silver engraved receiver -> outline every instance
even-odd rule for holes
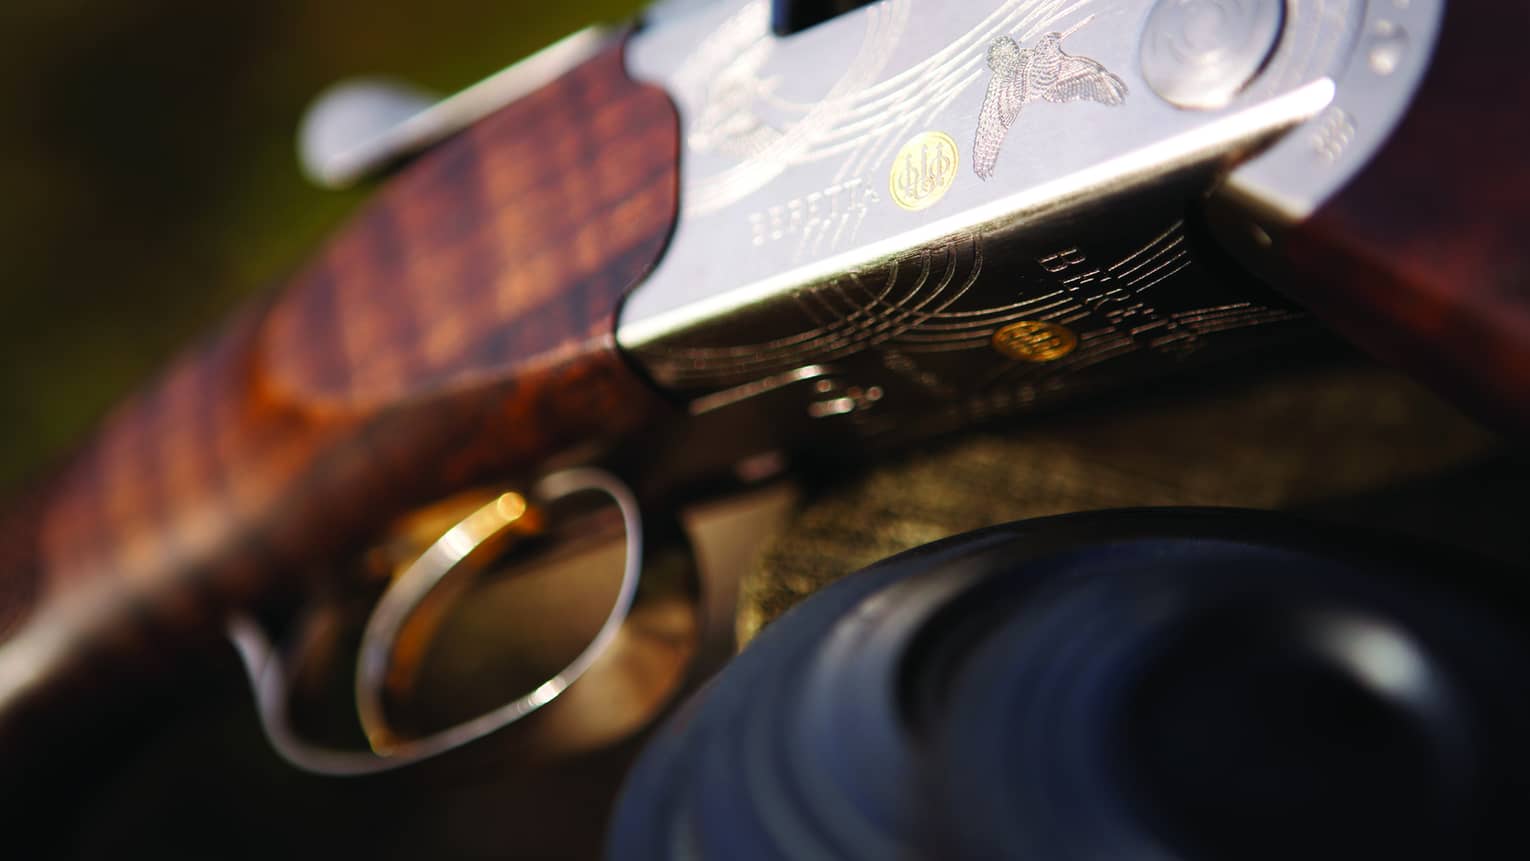
[[[1299,212],[1332,191],[1405,110],[1439,30],[1440,0],[883,0],[781,39],[772,34],[767,0],[723,0],[666,18],[633,38],[628,55],[632,75],[668,89],[682,120],[681,215],[666,255],[621,311],[617,340],[650,377],[688,403],[696,435],[775,448],[851,449],[1039,404],[1240,351],[1309,328],[1304,316],[1233,262],[1205,216],[1206,200],[1270,202],[1282,212]],[[1225,221],[1244,227],[1257,207],[1246,205]]]

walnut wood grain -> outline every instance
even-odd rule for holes
[[[1428,74],[1404,122],[1365,171],[1290,237],[1287,251],[1298,274],[1289,292],[1335,328],[1381,358],[1418,376],[1480,417],[1516,434],[1530,433],[1530,239],[1530,80],[1522,56],[1524,34],[1530,31],[1530,4],[1448,2],[1439,45]]]
[[[625,365],[614,345],[614,317],[621,298],[659,258],[676,216],[678,118],[666,94],[628,79],[617,46],[439,147],[392,180],[282,292],[241,314],[221,335],[185,354],[152,386],[115,411],[58,475],[0,525],[0,743],[59,698],[160,663],[219,634],[228,611],[295,591],[367,542],[391,517],[462,485],[526,471],[547,457],[613,440],[667,408]]]

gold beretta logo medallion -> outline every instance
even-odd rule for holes
[[[1004,327],[995,333],[992,340],[994,348],[1000,353],[1011,358],[1038,363],[1054,361],[1071,354],[1078,346],[1078,339],[1073,331],[1062,325],[1041,321],[1022,321]]]
[[[959,154],[955,140],[943,132],[929,131],[917,135],[899,150],[892,164],[889,182],[890,193],[894,201],[905,210],[918,211],[932,206],[946,194],[957,176],[959,164]]]

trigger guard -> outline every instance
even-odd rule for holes
[[[498,501],[492,501],[473,512],[442,535],[388,587],[367,620],[356,665],[355,690],[358,717],[373,750],[341,750],[310,744],[297,737],[289,728],[285,690],[286,677],[281,658],[260,626],[244,614],[231,619],[226,633],[237,649],[249,677],[262,729],[273,749],[292,765],[309,772],[339,777],[380,773],[433,758],[498,731],[552,702],[595,663],[614,641],[633,604],[641,574],[643,555],[643,523],[640,508],[629,486],[607,471],[591,468],[576,468],[548,475],[534,485],[531,495],[544,504],[582,492],[602,491],[617,504],[625,532],[625,555],[622,577],[615,601],[595,637],[568,665],[528,693],[479,716],[417,739],[399,739],[388,724],[382,702],[383,683],[397,637],[408,618],[458,564],[478,547],[502,532],[511,520],[464,541],[465,525]]]
[[[441,536],[391,584],[374,608],[365,627],[356,668],[355,690],[358,714],[365,733],[378,756],[416,760],[444,753],[520,720],[558,697],[594,663],[616,636],[631,607],[641,573],[643,550],[641,514],[634,495],[623,482],[603,470],[582,467],[546,476],[533,487],[533,495],[544,503],[587,491],[602,491],[615,501],[621,513],[626,537],[624,568],[616,600],[595,637],[566,667],[531,691],[484,714],[418,739],[399,740],[388,724],[382,700],[384,680],[398,635],[409,617],[457,565],[481,545],[499,533],[508,523],[465,542],[460,531],[480,512],[475,512]]]

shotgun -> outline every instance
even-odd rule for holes
[[[112,413],[51,478],[22,495],[0,521],[0,753],[8,757],[129,680],[164,673],[247,618],[305,593],[381,540],[399,518],[470,487],[591,484],[632,507],[765,480],[803,460],[855,460],[938,434],[1224,358],[1310,331],[1314,317],[1512,434],[1530,428],[1530,259],[1515,230],[1530,212],[1524,112],[1530,79],[1508,65],[1516,34],[1530,32],[1530,5],[1393,0],[974,0],[661,3],[632,30],[586,33],[506,73],[488,98],[468,93],[332,155],[333,179],[409,160],[283,288],[245,310]],[[406,613],[456,559],[435,559],[391,607]]]

